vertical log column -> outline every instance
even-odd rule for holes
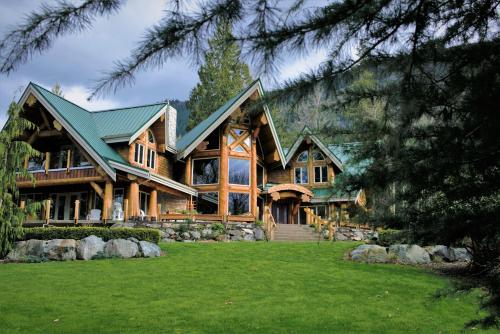
[[[113,192],[113,185],[110,181],[106,181],[104,193],[103,210],[103,215],[102,213],[103,220],[108,220],[113,218],[112,216],[112,212]]]
[[[157,190],[155,189],[153,189],[150,194],[148,211],[148,215],[150,216],[152,221],[158,219],[158,213],[157,194]]]
[[[220,183],[219,200],[219,214],[223,216],[223,221],[227,221],[228,205],[228,150],[227,139],[228,129],[227,124],[224,129],[221,144],[220,166],[219,185]]]
[[[251,194],[250,198],[251,202],[251,212],[258,220],[257,199],[257,160],[256,153],[257,155],[256,146],[256,139],[252,137],[251,146],[251,175],[250,179],[251,181]]]
[[[186,185],[191,186],[192,180],[191,181],[192,171],[192,161],[191,156],[189,156],[186,161],[185,177],[185,181]]]
[[[135,217],[139,216],[139,186],[137,182],[138,181],[132,181],[129,186],[128,197],[128,203],[129,211],[128,216],[131,217]]]

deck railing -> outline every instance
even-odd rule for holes
[[[276,223],[273,216],[271,211],[268,206],[265,206],[264,211],[264,225],[266,234],[269,241],[270,241],[274,240],[274,236],[276,228]]]
[[[332,222],[330,221],[325,220],[319,216],[318,216],[309,208],[304,208],[304,210],[306,214],[306,219],[307,225],[314,225],[316,231],[319,235],[320,240],[322,236],[323,226],[327,226],[328,232],[328,240],[333,240],[333,238],[335,231],[335,227],[334,227]]]
[[[42,170],[30,171],[30,172],[34,179],[36,185],[72,184],[81,181],[81,182],[100,181],[102,177],[93,166],[87,166],[83,167],[75,167],[55,169]],[[18,176],[16,179],[18,186],[32,186],[32,182],[30,178]]]

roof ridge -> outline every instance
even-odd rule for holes
[[[123,107],[107,109],[92,111],[88,111],[91,113],[96,113],[112,111],[116,111],[121,110],[138,108],[150,106],[160,105],[162,104],[169,105],[169,103],[167,102],[156,102],[158,103],[154,103],[139,105],[127,107]]]
[[[54,96],[67,102],[85,111],[90,113],[90,111],[71,101],[61,96],[56,94],[49,90],[35,83],[30,81],[30,85],[31,84],[49,93]]]

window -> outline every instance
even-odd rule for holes
[[[136,143],[135,146],[135,150],[134,161],[142,165],[144,162],[144,146],[140,144]]]
[[[327,170],[327,166],[315,166],[314,169],[314,177],[315,183],[322,183],[327,182],[328,178]]]
[[[308,171],[306,167],[296,167],[295,170],[295,183],[302,184],[308,183]]]
[[[114,191],[113,206],[115,203],[119,203],[123,209],[124,195],[124,189],[122,188],[115,188]]]
[[[320,152],[318,151],[314,151],[313,154],[313,160],[316,161],[324,161],[325,159],[324,155]]]
[[[139,192],[139,198],[140,206],[140,210],[144,212],[145,216],[146,215],[148,214],[149,196],[151,196],[147,193],[143,192]]]
[[[257,164],[257,186],[265,187],[264,186],[264,167],[259,164]]]
[[[301,152],[297,158],[297,162],[307,162],[308,158],[308,152],[307,150],[302,152]]]
[[[228,145],[230,145],[235,141],[234,137],[230,134],[228,136]]]
[[[219,158],[212,158],[210,159],[193,159],[193,165],[192,180],[193,184],[197,185],[210,184],[214,184],[218,183],[219,175]]]
[[[45,155],[46,154],[42,153],[37,157],[31,157],[28,162],[28,166],[27,170],[29,171],[33,171],[42,170],[45,168]]]
[[[68,150],[72,150],[70,145],[64,145],[60,147],[59,151],[51,152],[50,158],[49,169],[58,169],[65,168],[67,167],[68,155]]]
[[[201,214],[217,214],[218,212],[218,208],[219,202],[218,193],[216,192],[208,192],[204,193],[199,193],[199,195],[196,199],[196,211]]]
[[[155,164],[156,152],[153,150],[148,148],[147,153],[148,151],[147,158],[147,167],[153,169],[155,168]]]
[[[214,150],[219,149],[220,133],[219,128],[218,128],[210,134],[205,140],[207,142],[206,150]]]
[[[228,198],[228,204],[229,214],[232,215],[238,215],[245,214],[249,212],[249,194],[247,193],[229,193]]]
[[[249,185],[250,161],[246,160],[233,158],[229,158],[229,170],[228,168],[229,176],[229,183],[234,184]]]
[[[72,152],[72,156],[73,162],[72,166],[77,167],[81,167],[90,166],[90,162],[86,159],[84,155],[82,155],[80,151],[75,147],[73,147]]]
[[[149,129],[147,133],[148,137],[148,143],[150,143],[154,144],[155,142],[155,140],[153,132],[150,130]]]
[[[244,153],[245,152],[244,148],[240,145],[239,145],[235,147],[234,150],[236,152]]]

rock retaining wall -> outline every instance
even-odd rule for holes
[[[159,246],[153,243],[145,241],[140,241],[134,238],[124,239],[112,239],[106,242],[100,238],[93,235],[80,240],[68,239],[38,240],[34,239],[18,242],[14,245],[14,249],[7,255],[6,259],[10,261],[19,262],[42,262],[52,260],[58,261],[71,260],[87,260],[103,258],[110,258],[155,257],[160,256],[161,252]]]
[[[364,229],[359,229],[348,227],[336,227],[335,230],[334,239],[338,241],[363,241],[378,240],[378,232]],[[327,230],[323,232],[328,238],[328,232]]]
[[[187,223],[156,223],[128,222],[114,225],[111,227],[131,227],[129,228],[142,227],[155,228],[160,230],[161,236],[163,242],[196,242],[203,241],[207,242],[212,241],[260,241],[267,240],[263,230],[259,225],[248,223],[228,223],[226,224],[205,222]]]

